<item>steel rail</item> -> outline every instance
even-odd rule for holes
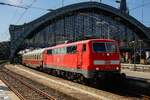
[[[22,94],[18,92],[18,90],[17,92],[15,88],[8,83],[5,79],[1,78],[0,78],[8,87],[8,88],[14,92],[20,99],[21,100],[27,100],[21,95]]]
[[[55,98],[41,90],[33,86],[26,82],[24,82],[24,81],[17,78],[13,75],[10,74],[11,71],[8,72],[3,70],[5,73],[8,73],[6,74],[10,76],[16,80],[17,80],[24,85],[38,93],[43,96],[50,100],[56,100],[56,98]],[[18,75],[22,77],[22,76],[16,73],[14,74]],[[22,98],[21,96],[21,100],[25,100],[27,99],[22,99]],[[8,70],[8,69],[7,68],[7,70]],[[12,73],[13,73],[13,72],[12,71]],[[7,82],[6,81],[6,83],[7,83]],[[18,96],[18,93],[17,94]]]

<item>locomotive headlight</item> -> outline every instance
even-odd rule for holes
[[[119,67],[116,67],[116,70],[119,70]]]
[[[107,56],[110,56],[110,53],[107,53]]]
[[[99,70],[99,67],[96,67],[96,70]]]

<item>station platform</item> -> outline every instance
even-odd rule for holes
[[[0,100],[21,100],[13,93],[15,92],[12,92],[0,79]]]
[[[123,69],[121,72],[126,74],[127,77],[137,79],[146,81],[150,83],[150,72],[145,72],[133,71],[129,69]]]
[[[150,65],[138,64],[128,64],[122,63],[121,66],[122,67],[121,72],[126,74],[127,77],[137,79],[146,81],[150,83]],[[136,69],[134,72],[134,67],[136,67]]]

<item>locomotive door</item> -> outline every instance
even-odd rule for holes
[[[82,65],[82,45],[79,45],[77,49],[77,69],[81,69]]]

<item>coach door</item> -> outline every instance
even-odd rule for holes
[[[82,44],[78,45],[77,52],[77,69],[81,69],[82,65],[82,45],[80,45]]]

